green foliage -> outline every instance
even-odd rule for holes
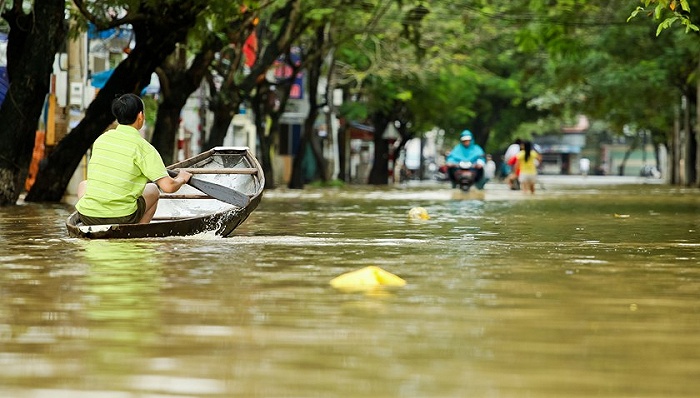
[[[648,15],[653,15],[654,19],[660,21],[656,31],[656,36],[660,35],[662,31],[670,28],[674,23],[679,22],[685,29],[686,34],[691,31],[700,32],[700,28],[691,20],[691,9],[688,0],[640,0],[644,7],[638,7],[631,12],[627,20],[629,21],[636,17],[641,13],[645,13]],[[653,12],[648,11],[650,6],[653,6]]]
[[[521,63],[512,50],[515,29],[507,23],[493,18],[506,7],[492,2],[481,9],[463,0],[448,3],[431,3],[429,10],[420,9],[420,17],[412,20],[411,29],[420,27],[420,34],[414,31],[407,32],[406,23],[417,9],[411,5],[388,12],[384,29],[371,37],[365,33],[356,35],[356,40],[336,52],[343,73],[347,73],[348,88],[365,103],[370,114],[377,111],[387,112],[392,109],[396,101],[403,103],[408,111],[413,132],[417,135],[438,126],[454,136],[478,119],[483,119],[487,129],[494,126],[505,131],[514,129],[515,118],[502,118],[509,123],[494,123],[505,110],[501,105],[519,107],[526,105],[525,90],[521,85],[522,72],[518,69]],[[488,131],[483,129],[476,134],[487,135]],[[417,45],[421,51],[413,51]],[[497,108],[491,105],[498,102]]]
[[[513,137],[556,131],[583,112],[600,120],[613,130],[621,131],[623,125],[631,124],[656,131],[669,131],[676,101],[681,94],[691,92],[697,77],[697,21],[691,11],[698,4],[696,0],[642,0],[642,6],[632,11],[608,0],[533,0],[455,0],[448,2],[409,0],[306,0],[301,3],[300,33],[296,44],[308,50],[313,41],[316,26],[328,26],[327,34],[334,47],[332,86],[343,88],[349,99],[338,111],[351,120],[367,121],[371,116],[381,113],[411,126],[411,134],[418,136],[435,127],[446,131],[448,140],[465,128],[471,128],[480,137],[488,137],[487,148],[497,148],[510,142]],[[213,34],[225,41],[228,28],[242,19],[242,6],[252,8],[270,33],[280,31],[283,25],[270,19],[287,1],[211,0],[187,42],[189,50],[195,52],[205,38]],[[114,10],[134,10],[141,6],[166,7],[177,0],[99,0],[66,3],[68,12],[76,17],[78,3],[88,8],[99,26],[109,26]],[[88,19],[73,17],[75,32],[86,29]],[[657,27],[635,16],[645,13],[659,22]],[[682,29],[668,29],[679,25],[685,27],[685,38]],[[262,46],[272,44],[261,39]]]
[[[627,25],[614,25],[605,29],[595,29],[595,33],[591,34],[592,28],[586,29],[588,34],[578,35],[583,50],[580,58],[573,60],[562,57],[552,58],[547,71],[552,83],[548,96],[540,96],[538,100],[539,105],[555,110],[559,107],[558,113],[565,117],[570,117],[577,113],[584,113],[590,117],[603,121],[613,133],[621,134],[626,125],[664,135],[672,131],[673,119],[679,99],[683,92],[688,92],[697,63],[696,59],[700,47],[695,37],[683,34],[680,30],[670,31],[668,37],[655,37],[654,28],[649,24],[637,23]],[[609,10],[605,10],[611,20],[625,18],[624,10]],[[655,141],[664,142],[666,138],[656,137]]]
[[[339,114],[346,118],[351,120],[355,120],[364,121],[368,119],[369,113],[366,104],[362,102],[353,101],[349,101],[342,104],[338,110]]]

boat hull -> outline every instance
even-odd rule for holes
[[[69,236],[92,239],[121,239],[184,236],[208,233],[224,237],[230,236],[235,229],[244,222],[260,203],[264,186],[264,175],[260,165],[247,148],[237,147],[219,147],[168,167],[170,169],[187,169],[197,177],[243,193],[251,199],[245,207],[238,207],[213,198],[188,185],[184,186],[173,194],[162,194],[153,221],[148,224],[119,224],[86,226],[82,224],[76,211],[65,220]]]

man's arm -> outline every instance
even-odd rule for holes
[[[180,170],[176,177],[165,176],[157,180],[156,183],[160,188],[164,192],[169,193],[173,193],[177,191],[180,187],[188,182],[192,175],[192,174],[184,170]]]
[[[480,168],[484,166],[486,161],[485,160],[485,151],[479,146],[475,146],[470,155],[471,161],[475,166],[476,167]]]

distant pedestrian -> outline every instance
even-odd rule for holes
[[[587,158],[581,158],[579,161],[579,169],[580,173],[584,176],[587,176],[589,172],[590,168],[590,160]]]
[[[495,178],[496,170],[496,166],[495,162],[492,158],[492,154],[487,154],[486,157],[486,163],[484,167],[484,177],[488,180]]]
[[[504,155],[504,159],[503,166],[506,171],[506,181],[511,189],[515,190],[519,189],[518,182],[518,172],[515,166],[515,157],[522,149],[522,143],[523,141],[518,137],[507,149]]]
[[[518,179],[522,190],[526,193],[535,194],[535,185],[537,181],[537,166],[541,160],[541,156],[538,152],[534,150],[530,141],[525,141],[523,144],[523,148],[516,156],[515,166],[519,171],[519,175]]]
[[[492,154],[486,154],[486,162],[484,166],[484,174],[482,180],[478,181],[476,185],[478,189],[483,189],[484,185],[495,178],[496,172],[497,167],[495,162],[492,158]]]

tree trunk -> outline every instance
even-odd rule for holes
[[[274,175],[274,169],[272,155],[276,150],[275,139],[278,135],[272,133],[278,130],[276,124],[271,121],[269,126],[265,121],[268,111],[268,107],[273,105],[274,100],[271,93],[269,84],[263,81],[257,87],[254,94],[251,99],[252,112],[254,116],[256,132],[259,141],[260,161],[265,177],[265,189],[274,189],[276,185]]]
[[[338,163],[339,167],[338,174],[338,179],[345,182],[349,182],[348,163],[348,154],[349,142],[350,140],[348,136],[349,134],[347,130],[347,122],[341,118],[340,122],[337,136],[338,156]]]
[[[211,128],[203,150],[207,150],[223,144],[225,138],[234,115],[238,113],[238,109],[240,106],[240,100],[233,100],[231,99],[226,101],[226,103],[211,109],[214,115],[212,127]]]
[[[274,175],[274,167],[272,154],[276,152],[275,138],[277,134],[272,134],[271,131],[276,131],[278,127],[277,127],[276,123],[271,122],[271,125],[267,135],[262,134],[262,138],[260,132],[267,130],[264,128],[257,128],[260,145],[261,163],[265,177],[265,189],[275,189],[276,187]],[[259,118],[256,113],[256,122],[259,122],[262,117]],[[259,126],[263,125],[255,123]]]
[[[688,186],[698,186],[697,159],[696,155],[698,150],[698,146],[697,135],[692,124],[689,124],[688,143],[688,157],[687,161],[689,165],[688,170]]]
[[[306,182],[304,176],[303,162],[308,150],[310,150],[316,160],[316,164],[319,164],[318,158],[319,156],[317,152],[318,146],[313,144],[314,121],[318,114],[317,105],[315,99],[316,90],[310,88],[313,83],[309,80],[309,98],[310,110],[304,122],[301,135],[300,143],[294,156],[292,170],[290,180],[288,186],[291,189],[303,189]],[[319,170],[323,173],[325,170]]]
[[[320,173],[320,178],[323,182],[327,181],[325,160],[323,159],[320,141],[314,135],[314,123],[319,111],[310,111],[309,115],[306,119],[304,123],[300,144],[294,157],[292,172],[289,184],[289,189],[303,189],[306,182],[304,176],[303,161],[308,151],[311,151],[315,161],[317,172]]]
[[[388,185],[388,160],[389,148],[387,140],[383,138],[383,134],[390,121],[386,115],[376,113],[372,119],[374,130],[374,155],[372,167],[368,179],[368,184],[373,185]]]
[[[238,93],[240,89],[236,84],[234,71],[238,71],[242,58],[241,50],[234,53],[232,49],[226,52],[226,59],[231,61],[227,63],[221,62],[218,69],[218,74],[225,77],[223,81],[219,86],[215,83],[213,75],[209,76],[208,81],[210,96],[209,110],[213,113],[213,122],[206,137],[203,150],[207,150],[222,145],[226,136],[233,117],[238,113],[242,99]],[[252,78],[248,75],[247,79]]]
[[[680,115],[679,106],[674,106],[674,116],[673,133],[671,143],[671,155],[670,159],[671,171],[670,169],[671,177],[671,183],[675,185],[680,185],[682,173],[680,165],[680,162],[682,158],[681,151],[681,143],[680,120]]]
[[[35,2],[31,14],[25,14],[22,10],[22,2],[16,2],[12,9],[5,12],[3,16],[10,26],[7,51],[9,88],[0,110],[0,175],[0,206],[15,205],[23,189],[34,147],[36,131],[46,96],[50,88],[50,76],[52,72],[52,60],[66,36],[67,28],[64,18],[64,0],[45,0],[40,2]]]
[[[694,181],[694,169],[695,165],[693,160],[695,148],[694,143],[694,136],[692,133],[692,128],[690,120],[690,100],[687,95],[684,95],[683,119],[684,143],[684,165],[685,179],[682,185],[688,186],[692,186]]]
[[[162,101],[159,105],[153,136],[151,142],[161,155],[165,164],[171,164],[174,160],[176,136],[179,128],[181,112],[191,94],[199,87],[208,70],[208,66],[212,61],[216,52],[224,44],[213,34],[204,44],[188,69],[184,68],[186,54],[175,53],[172,64],[165,64],[156,70],[161,84]]]
[[[179,129],[181,111],[184,106],[185,102],[180,102],[180,95],[176,94],[168,98],[164,96],[164,100],[159,105],[157,111],[157,117],[155,122],[154,131],[151,141],[152,144],[160,154],[163,161],[166,165],[174,163],[175,157],[175,142]]]
[[[626,151],[620,164],[618,167],[618,175],[620,176],[624,176],[624,172],[627,160],[628,160],[634,148],[633,146],[630,146]]]
[[[303,188],[305,182],[303,177],[304,173],[302,168],[303,160],[307,150],[311,150],[319,177],[324,182],[328,181],[326,161],[323,156],[323,152],[320,140],[315,131],[315,124],[319,114],[318,93],[318,86],[322,70],[324,55],[323,50],[325,37],[325,33],[323,27],[319,27],[316,31],[313,47],[307,55],[306,81],[308,104],[309,102],[309,112],[304,122],[302,134],[302,143],[307,143],[300,146],[295,156],[289,188],[298,189]]]
[[[304,185],[304,174],[302,170],[302,166],[303,160],[307,150],[308,144],[306,134],[302,133],[298,147],[294,155],[292,166],[292,171],[290,179],[288,186],[291,189],[303,189]]]

